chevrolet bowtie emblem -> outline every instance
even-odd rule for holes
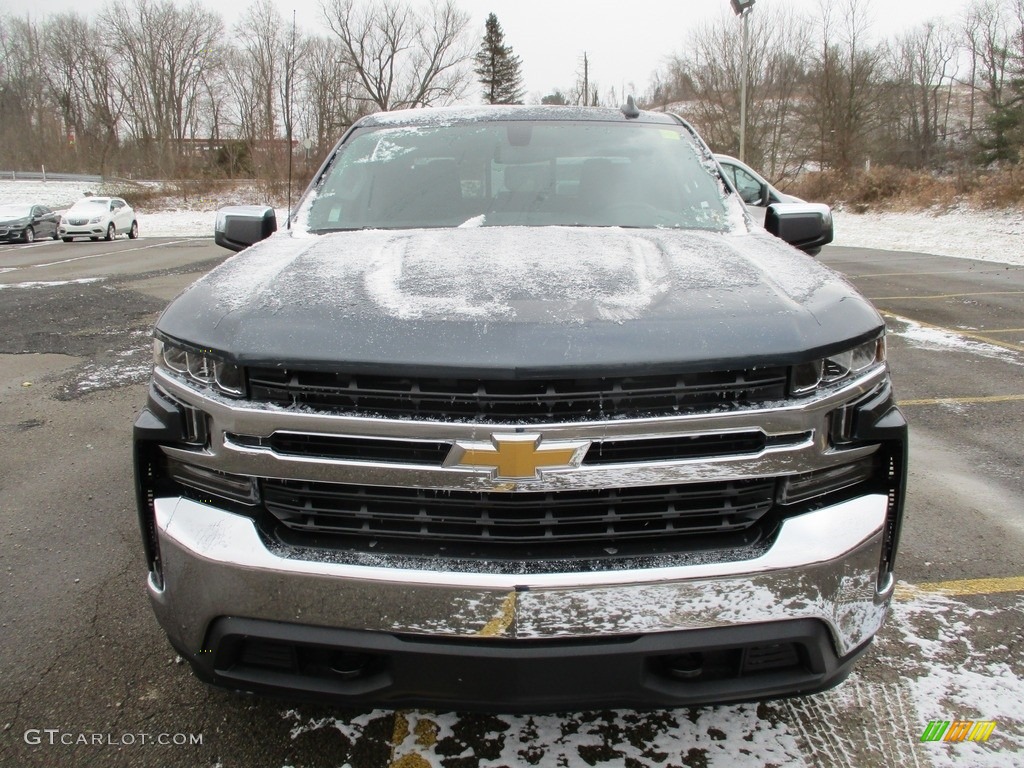
[[[541,470],[579,467],[590,443],[586,441],[544,440],[537,434],[519,434],[491,435],[490,441],[456,441],[444,462],[444,466],[450,468],[488,469],[492,479],[518,480],[541,479]]]

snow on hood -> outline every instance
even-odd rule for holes
[[[265,364],[335,364],[342,361],[375,369],[384,366],[503,371],[509,376],[564,367],[602,369],[722,365],[802,360],[879,332],[884,324],[869,303],[837,274],[764,232],[729,234],[699,231],[608,228],[482,227],[415,230],[371,230],[296,237],[284,231],[232,258],[190,288],[166,310],[157,327],[171,337],[219,350],[238,361]]]
[[[245,305],[334,304],[359,298],[392,318],[407,319],[432,316],[512,319],[528,308],[545,307],[548,319],[634,320],[681,291],[733,291],[765,285],[797,304],[837,278],[834,272],[769,236],[609,228],[529,227],[477,228],[346,232],[314,238],[292,238],[285,232],[234,258],[201,281],[228,312]]]

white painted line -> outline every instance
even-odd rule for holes
[[[133,252],[138,251],[199,240],[204,238],[188,238],[183,240],[171,241],[132,248],[82,256],[46,263],[31,265],[23,268],[38,268],[58,265],[88,259]]]
[[[48,238],[36,240],[31,243],[9,243],[13,246],[10,250],[24,250],[22,249],[37,247],[43,245],[51,244],[53,241]]]
[[[87,278],[59,281],[35,281],[7,284],[0,284],[0,290],[11,288],[39,288],[78,284],[87,284],[104,281],[106,277],[94,277],[92,278]]]

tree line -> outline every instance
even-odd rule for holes
[[[822,0],[818,14],[804,16],[783,5],[757,6],[749,17],[747,161],[778,181],[810,168],[827,169],[845,175],[874,163],[904,168],[950,172],[1024,162],[1024,0],[971,0],[956,19],[930,20],[887,40],[873,37],[871,9],[867,0]],[[738,147],[738,119],[743,59],[738,18],[723,16],[692,31],[681,49],[654,77],[643,99],[647,107],[674,109],[690,118],[715,151],[735,153]]]
[[[268,0],[256,0],[229,30],[221,17],[193,0],[111,0],[94,19],[67,12],[40,19],[0,16],[0,168],[96,171],[105,175],[279,177],[286,150],[302,137],[308,163],[317,161],[348,125],[368,112],[466,102],[517,103],[524,99],[520,62],[492,13],[483,30],[470,29],[470,16],[451,0],[412,5],[402,0],[322,0],[323,25],[314,34],[298,28]],[[969,0],[959,18],[928,21],[888,40],[872,35],[869,0],[823,0],[817,13],[802,15],[780,4],[759,4],[749,17],[747,160],[777,182],[812,167],[850,173],[868,163],[937,170],[1021,163],[1024,144],[1024,0]],[[721,16],[692,30],[639,96],[643,107],[677,111],[696,125],[715,151],[736,153],[743,58],[738,20],[724,9]],[[605,93],[589,79],[587,54],[574,86],[542,96],[541,103],[617,104],[626,94]]]
[[[192,0],[110,0],[91,21],[75,13],[53,14],[42,20],[0,16],[0,168],[88,170],[106,175],[154,175],[165,178],[205,171],[231,176],[263,175],[275,170],[292,139],[310,139],[305,151],[317,160],[351,122],[370,112],[447,104],[463,99],[470,85],[473,47],[468,15],[451,0],[439,0],[419,9],[398,0],[323,0],[324,32],[312,35],[300,30],[268,0],[256,0],[229,31],[220,16]]]

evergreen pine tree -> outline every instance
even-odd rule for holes
[[[520,69],[520,58],[513,53],[512,47],[504,44],[504,34],[495,14],[490,13],[486,22],[486,29],[479,52],[475,56],[476,67],[475,71],[484,90],[483,103],[492,104],[521,104],[525,91],[522,85],[522,75]]]
[[[998,94],[998,103],[992,103],[992,96],[988,100],[992,109],[985,119],[988,131],[978,139],[979,159],[985,165],[992,163],[1008,163],[1016,165],[1024,161],[1024,57],[1003,49],[999,52],[1008,59],[1007,68],[1007,83],[1005,89]]]

